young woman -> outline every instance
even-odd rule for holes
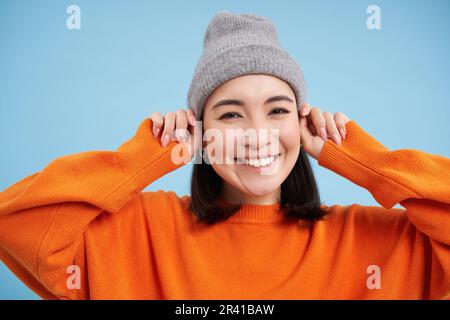
[[[256,15],[219,12],[210,23],[204,37],[204,51],[195,72],[188,96],[189,108],[167,113],[164,117],[157,112],[141,123],[135,135],[115,151],[94,151],[64,156],[53,161],[41,171],[23,179],[0,193],[0,258],[21,280],[43,298],[50,299],[306,299],[438,299],[450,296],[450,159],[413,149],[389,150],[341,112],[332,114],[310,106],[305,100],[305,87],[299,66],[279,46],[274,28],[268,19]],[[308,155],[323,166],[368,190],[382,206],[338,205],[327,206],[321,203]],[[189,162],[197,154],[204,156],[194,163],[190,195],[178,196],[172,191],[143,192],[144,188],[162,176]],[[405,209],[391,208],[399,202]]]

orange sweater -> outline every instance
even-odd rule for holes
[[[23,179],[0,193],[0,259],[32,290],[45,299],[338,299],[428,299],[450,298],[450,158],[410,149],[390,151],[357,125],[354,120],[347,123],[347,137],[340,147],[329,139],[324,146],[317,163],[368,190],[382,207],[353,204],[348,206],[322,206],[330,211],[324,220],[314,223],[304,221],[284,223],[276,205],[244,205],[240,211],[229,219],[212,226],[195,223],[194,215],[188,209],[189,196],[178,197],[173,191],[142,192],[144,188],[157,179],[181,166],[170,162],[171,149],[178,143],[174,141],[164,148],[151,132],[151,120],[146,119],[140,125],[135,135],[116,151],[94,151],[64,156],[53,161],[41,171]],[[391,208],[399,202],[405,209]]]

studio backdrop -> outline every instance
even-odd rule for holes
[[[1,0],[0,8],[0,191],[5,189],[21,179],[40,170],[53,160],[62,156],[90,150],[114,150],[134,133],[138,124],[154,111],[164,113],[187,107],[187,92],[197,62],[202,51],[203,34],[207,25],[216,12],[223,10],[238,13],[252,13],[269,17],[277,27],[279,38],[283,46],[301,66],[308,88],[308,103],[323,110],[344,112],[389,149],[418,149],[425,152],[450,157],[450,2],[446,0],[407,0],[385,1],[354,0],[336,1],[316,0],[212,1],[208,0],[132,1],[81,0],[69,1],[38,0],[31,1]],[[368,191],[313,163],[322,200],[325,204],[347,204],[379,205]],[[4,265],[0,262],[0,299],[40,299]],[[191,163],[155,181],[147,190],[173,190],[179,195],[189,194]]]

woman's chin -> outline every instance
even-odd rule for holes
[[[277,191],[280,186],[279,184],[277,185],[269,185],[253,184],[248,183],[240,189],[242,192],[252,196],[264,196],[272,193],[276,191]]]
[[[237,174],[240,187],[241,191],[255,196],[261,196],[266,195],[275,191],[279,189],[283,180],[280,174],[271,175],[251,174],[239,172]]]

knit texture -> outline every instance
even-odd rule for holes
[[[287,82],[295,93],[298,110],[306,100],[306,87],[303,74],[300,67],[292,57],[281,47],[275,27],[271,21],[266,17],[253,14],[235,14],[225,11],[220,11],[213,18],[209,24],[205,33],[203,43],[203,52],[198,62],[189,88],[187,102],[189,108],[193,109],[196,118],[200,121],[206,100],[216,88],[228,81],[239,76],[253,74],[265,74],[277,77]]]
[[[142,191],[145,187],[181,166],[171,162],[171,154],[178,142],[173,141],[163,148],[159,139],[151,135],[152,121],[147,119],[141,123],[134,136],[115,151],[92,151],[73,154],[56,159],[43,169],[19,181],[0,193],[0,259],[22,281],[41,297],[47,299],[370,299],[450,299],[450,159],[412,149],[390,151],[352,121],[346,123],[346,138],[340,146],[329,140],[324,144],[318,160],[319,165],[333,171],[370,192],[381,206],[363,206],[358,204],[323,206],[328,212],[323,221],[286,222],[278,204],[261,205],[247,204],[227,220],[212,226],[197,223],[189,207],[190,196],[186,195],[180,197],[173,191]],[[371,266],[379,266],[380,287],[370,287]],[[72,283],[74,272],[71,266],[79,267],[80,287]],[[407,209],[392,208],[397,203]]]

